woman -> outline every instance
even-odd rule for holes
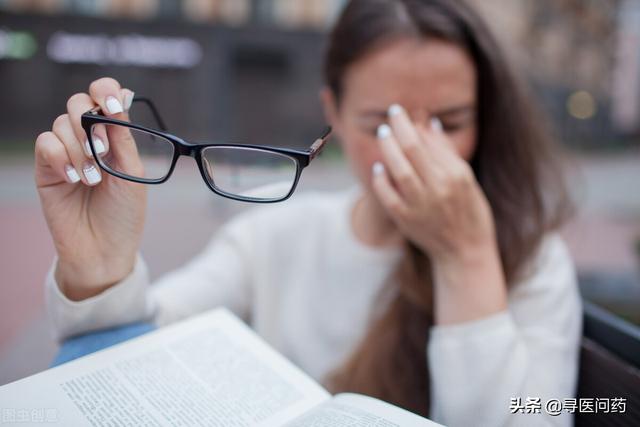
[[[221,304],[245,318],[269,343],[335,392],[350,390],[374,395],[448,425],[570,425],[570,413],[554,418],[543,413],[510,415],[511,398],[563,399],[573,396],[576,379],[581,312],[574,270],[565,246],[554,232],[566,216],[566,201],[543,128],[495,42],[477,15],[462,3],[445,0],[351,0],[330,35],[322,100],[328,119],[340,139],[360,185],[338,193],[308,193],[281,204],[249,210],[224,225],[198,257],[149,288],[144,264],[138,252],[145,206],[145,187],[102,175],[83,150],[79,115],[98,104],[115,117],[125,117],[132,93],[110,78],[93,81],[88,93],[71,96],[67,111],[36,142],[36,183],[58,254],[46,284],[49,309],[59,337],[148,318],[160,325]]]

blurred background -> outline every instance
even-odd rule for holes
[[[0,0],[0,274],[0,385],[45,369],[56,351],[44,311],[42,284],[55,252],[40,210],[33,180],[33,144],[38,134],[49,129],[53,120],[64,111],[68,96],[86,90],[91,80],[110,75],[139,94],[152,97],[172,132],[187,139],[248,142],[307,148],[325,124],[318,99],[325,35],[345,1],[337,0]],[[578,268],[583,297],[640,326],[640,80],[640,2],[630,0],[470,0],[486,18],[526,78],[553,123],[555,133],[562,146],[578,215],[563,231]],[[183,159],[168,184],[150,187],[150,204],[142,248],[153,278],[178,266],[198,252],[220,224],[233,214],[253,206],[217,197],[207,189],[191,160]],[[299,189],[341,189],[353,181],[336,140],[303,174]]]

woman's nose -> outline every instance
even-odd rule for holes
[[[416,127],[423,129],[428,129],[431,124],[432,114],[425,108],[421,108],[415,109],[408,111],[409,116]]]

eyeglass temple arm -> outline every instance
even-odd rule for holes
[[[309,160],[312,160],[320,153],[324,147],[332,130],[333,129],[329,126],[324,130],[322,135],[314,142],[310,148],[309,153]]]
[[[165,132],[167,131],[167,128],[159,113],[157,109],[151,100],[145,97],[134,96],[133,102],[139,101],[144,103],[148,106],[152,113],[160,129]],[[92,109],[88,111],[88,113],[94,115],[98,114],[102,114],[102,110],[100,106],[97,106]]]
[[[150,109],[160,129],[161,130],[166,132],[168,128],[165,123],[162,119],[157,109],[152,101],[148,98],[135,95],[134,96],[133,102],[138,101],[145,103]]]

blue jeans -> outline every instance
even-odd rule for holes
[[[150,323],[141,323],[133,323],[117,327],[97,331],[73,337],[64,342],[58,352],[51,365],[53,367],[80,357],[108,347],[154,330],[156,326]]]

